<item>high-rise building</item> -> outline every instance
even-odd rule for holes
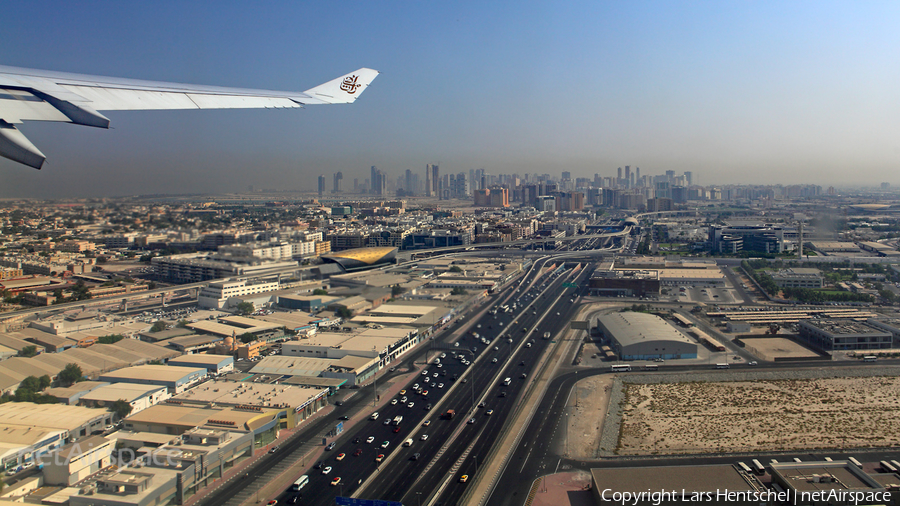
[[[341,193],[341,182],[343,178],[343,175],[341,171],[339,171],[333,175],[333,193]]]
[[[432,196],[440,195],[441,186],[440,185],[440,181],[439,166],[435,164],[430,165],[432,187],[431,191]]]
[[[318,178],[318,193],[319,197],[323,196],[326,190],[326,179],[324,175],[320,175]]]
[[[631,167],[626,165],[625,168],[624,173],[625,185],[628,186],[632,186],[630,185],[631,179]]]
[[[567,171],[563,171],[561,174],[562,176],[562,180],[570,180],[571,178],[571,172]]]
[[[617,178],[620,182],[622,180],[623,176],[623,170],[620,166],[617,170]]]
[[[414,174],[409,168],[405,172],[405,179],[404,188],[410,195],[416,193],[418,184]]]
[[[690,186],[693,184],[693,180],[692,173],[691,171],[684,171],[684,176],[686,180],[687,185]]]
[[[386,195],[386,175],[379,169],[375,166],[371,166],[371,182],[370,193],[381,196]]]

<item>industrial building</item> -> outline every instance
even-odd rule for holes
[[[798,498],[793,504],[814,504],[818,505],[841,504],[882,504],[890,501],[876,499],[870,496],[868,500],[858,502],[838,499],[836,494],[853,492],[867,494],[886,492],[886,487],[854,465],[845,460],[830,461],[796,462],[780,462],[770,464],[769,468],[772,479],[772,486],[788,492],[792,498]],[[896,474],[891,481],[896,483]]]
[[[206,368],[209,374],[222,374],[234,371],[234,359],[232,356],[200,354],[190,354],[170,359],[166,365],[184,367]]]
[[[96,408],[108,407],[118,400],[122,400],[128,403],[132,408],[131,415],[166,400],[171,396],[165,386],[153,385],[146,385],[127,383],[115,383],[94,389],[78,398],[78,405]]]
[[[893,336],[891,332],[866,323],[845,319],[823,318],[799,320],[799,338],[815,348],[828,352],[846,350],[869,350],[888,349],[892,348]]]
[[[348,249],[341,251],[331,253],[320,257],[323,261],[338,264],[344,272],[374,268],[394,262],[398,248],[394,247],[370,247],[368,248],[362,248]]]
[[[50,451],[66,444],[75,438],[82,438],[112,423],[114,415],[108,411],[76,406],[68,406],[57,404],[36,404],[28,402],[8,402],[0,405],[0,467],[4,471],[22,464],[31,459],[33,453]]]
[[[169,393],[173,395],[183,392],[207,376],[207,368],[183,367],[147,364],[139,366],[125,368],[101,374],[98,380],[113,383],[133,383],[147,385],[158,385],[166,387]]]
[[[597,326],[607,340],[608,339],[616,354],[621,360],[641,360],[697,358],[697,345],[661,318],[647,313],[633,312],[628,311],[603,315],[598,318]]]

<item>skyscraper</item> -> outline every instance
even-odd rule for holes
[[[324,195],[326,188],[326,179],[324,175],[320,175],[318,178],[318,194],[320,198]]]
[[[426,196],[432,197],[436,196],[440,196],[440,183],[439,166],[435,164],[428,164],[426,167]]]
[[[563,171],[561,174],[562,181],[563,180],[570,180],[571,178],[571,172],[567,171]]]
[[[692,172],[690,171],[685,171],[684,174],[688,187],[689,186],[693,184],[693,179]]]
[[[343,178],[343,175],[341,171],[339,171],[334,174],[333,179],[333,193],[341,193],[341,182]]]
[[[384,173],[375,166],[371,166],[371,182],[370,193],[376,195],[383,196],[386,192],[386,177]]]

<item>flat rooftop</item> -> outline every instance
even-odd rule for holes
[[[198,364],[217,365],[231,361],[233,361],[233,357],[225,355],[195,354],[190,354],[170,359],[167,363],[170,365],[191,364]]]
[[[169,366],[165,365],[146,364],[139,366],[129,367],[102,374],[102,379],[106,380],[113,379],[125,381],[132,379],[148,381],[153,380],[171,382],[176,382],[196,372],[206,375],[207,371],[205,368]]]
[[[91,391],[80,398],[80,400],[113,402],[117,400],[124,400],[130,403],[154,392],[160,390],[167,388],[159,385],[149,385],[129,383],[116,383],[110,385],[102,386]]]
[[[298,407],[323,394],[323,389],[308,388],[291,385],[230,381],[223,380],[212,380],[193,388],[174,397],[174,399],[187,403],[207,404],[212,402],[222,405],[233,405],[272,406],[285,404],[294,407]]]
[[[274,374],[292,376],[318,376],[332,364],[334,363],[334,359],[305,357],[271,356],[264,358],[253,366],[251,372],[255,374]]]
[[[786,462],[769,465],[773,473],[779,475],[796,490],[802,492],[824,490],[864,490],[881,488],[878,483],[847,461],[835,461],[831,462]]]

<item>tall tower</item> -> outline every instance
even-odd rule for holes
[[[324,175],[320,175],[318,178],[318,194],[320,198],[324,195],[326,187],[326,179]]]
[[[690,186],[693,184],[693,180],[692,173],[691,171],[684,171],[684,176],[686,180],[687,185]]]
[[[436,164],[428,164],[426,168],[426,192],[429,197],[440,196],[440,191],[441,187],[440,182],[439,166]]]
[[[801,259],[803,258],[803,222],[800,220],[798,230],[798,251],[799,253],[798,258]]]
[[[341,193],[341,182],[343,178],[343,175],[341,171],[339,171],[334,174],[333,179],[333,193]]]

